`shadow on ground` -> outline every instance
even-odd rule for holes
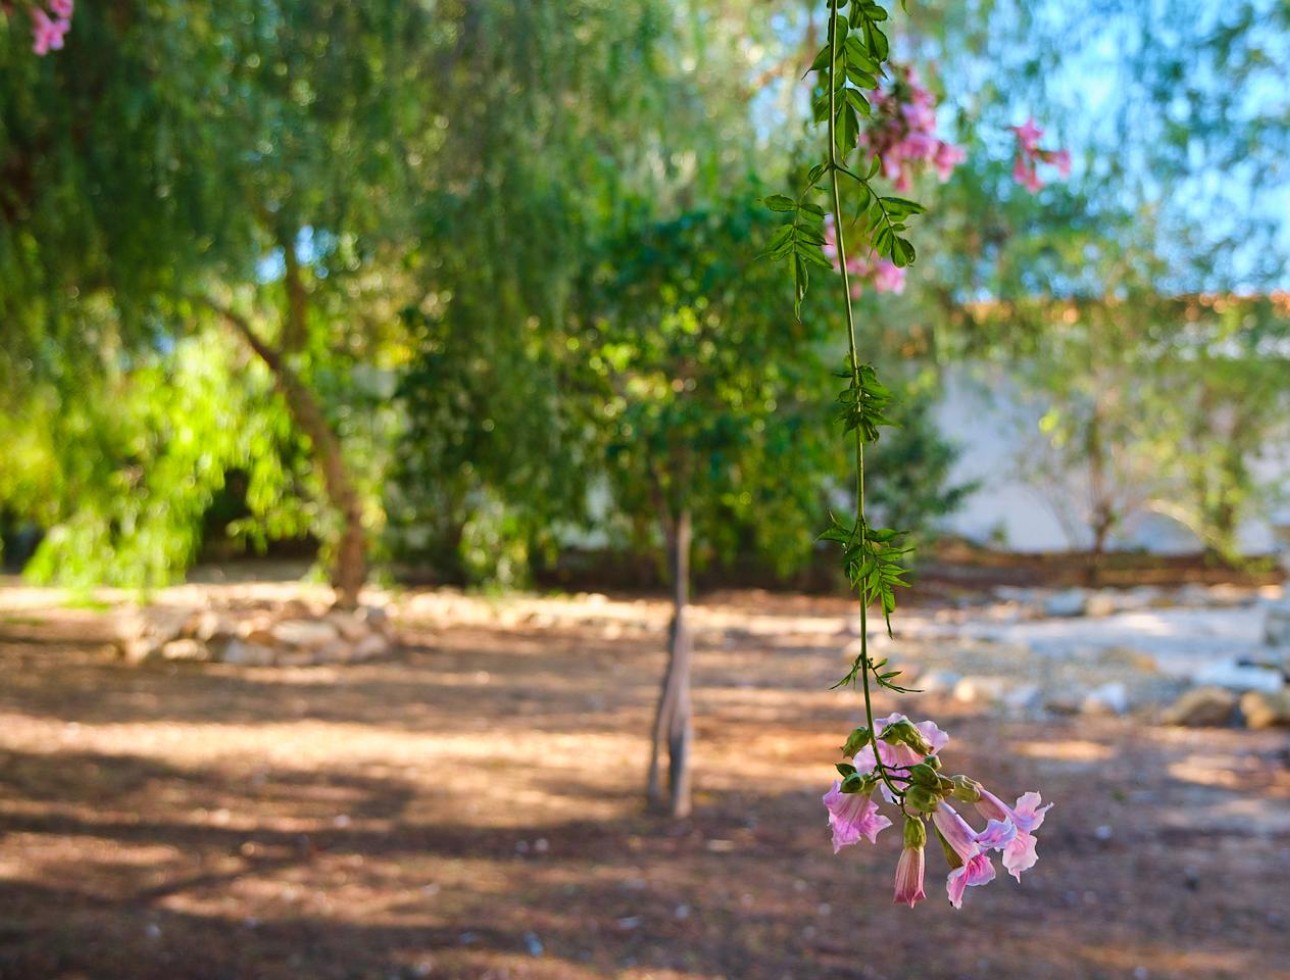
[[[820,801],[839,737],[857,717],[853,695],[820,693],[837,656],[775,645],[703,649],[696,695],[701,718],[695,819],[677,824],[644,814],[637,798],[660,653],[650,641],[610,643],[584,632],[470,629],[409,634],[406,653],[387,662],[337,670],[127,669],[96,646],[0,641],[0,975],[4,980],[466,977],[1290,977],[1289,832],[1263,818],[1290,805],[1283,733],[1167,731],[1115,719],[1003,724],[927,698],[920,704],[954,734],[946,762],[1014,792],[1038,788],[1057,803],[1041,833],[1041,862],[1020,885],[1008,878],[972,892],[960,913],[946,904],[940,856],[929,854],[928,902],[913,911],[889,903],[897,837],[832,855]]]

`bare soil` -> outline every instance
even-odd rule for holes
[[[660,607],[646,606],[638,623],[568,617],[494,624],[404,620],[400,653],[382,662],[339,668],[126,667],[113,657],[101,613],[66,609],[0,610],[0,977],[9,980],[490,977],[897,978],[1071,977],[1290,978],[1290,739],[1284,731],[1164,729],[1126,718],[1005,722],[943,699],[902,697],[900,709],[950,730],[947,769],[970,772],[1006,796],[1035,788],[1056,803],[1040,833],[1040,862],[1019,884],[1006,877],[970,893],[961,912],[947,905],[941,857],[929,851],[928,900],[913,911],[890,903],[897,833],[833,856],[821,801],[842,739],[861,717],[857,694],[827,690],[843,669],[845,637],[809,627],[840,609],[832,600],[726,593],[707,611],[725,623],[782,614],[782,629],[707,629],[698,646],[696,814],[680,824],[644,812],[641,796],[651,710],[663,663]]]

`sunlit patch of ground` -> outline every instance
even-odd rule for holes
[[[678,824],[645,814],[639,799],[656,683],[663,667],[661,602],[532,599],[490,618],[433,596],[404,625],[399,656],[363,666],[312,669],[126,668],[104,646],[101,611],[3,608],[22,623],[0,622],[0,976],[3,980],[466,977],[896,977],[1290,977],[1290,784],[1286,732],[1164,730],[1113,718],[1004,723],[946,698],[908,697],[898,704],[915,717],[931,714],[955,737],[944,755],[949,771],[969,770],[1006,796],[1037,788],[1057,803],[1040,834],[1040,863],[1019,885],[1008,877],[971,893],[961,913],[948,908],[940,857],[929,854],[928,902],[912,913],[889,902],[897,837],[833,857],[820,801],[843,737],[861,718],[857,694],[826,690],[845,668],[846,606],[827,600],[733,596],[702,611],[696,674],[696,816]],[[946,654],[938,646],[894,646],[908,663],[927,670]],[[989,667],[990,647],[976,643],[966,653]]]

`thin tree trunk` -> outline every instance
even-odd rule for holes
[[[340,441],[329,424],[314,393],[299,380],[280,354],[263,341],[243,316],[208,299],[207,304],[224,318],[267,366],[299,430],[309,438],[315,459],[320,468],[329,504],[342,518],[342,532],[336,547],[330,578],[338,607],[351,610],[357,606],[360,592],[366,578],[366,537],[362,524],[361,502],[342,453]]]
[[[668,813],[678,820],[689,815],[692,808],[690,757],[693,734],[690,691],[693,643],[688,620],[690,556],[692,534],[691,513],[685,508],[667,526],[668,563],[673,593],[673,615],[669,631],[668,663],[661,687],[653,734],[647,792],[651,805],[660,806],[663,802],[660,781],[660,758],[662,742],[666,739],[668,750]]]
[[[1086,557],[1085,577],[1088,587],[1095,587],[1100,584],[1101,570],[1110,533],[1116,522],[1115,510],[1108,484],[1101,427],[1101,406],[1097,405],[1094,410],[1086,435],[1085,447],[1089,465],[1091,514],[1089,523],[1092,536],[1091,548]]]

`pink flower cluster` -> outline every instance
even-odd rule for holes
[[[65,35],[69,32],[74,8],[74,0],[49,0],[48,11],[38,6],[32,7],[30,11],[33,28],[33,50],[36,55],[44,56],[51,50],[59,50],[63,48]]]
[[[896,265],[888,259],[876,256],[870,257],[851,255],[846,260],[852,298],[858,298],[862,295],[864,282],[871,282],[876,292],[902,293],[905,287],[906,269]],[[837,245],[835,217],[830,214],[825,217],[823,233],[824,237],[823,252],[836,269],[840,268]]]
[[[891,180],[898,191],[909,191],[915,175],[930,164],[942,182],[948,180],[955,167],[967,158],[964,150],[936,137],[935,102],[930,92],[921,86],[916,70],[909,68],[894,68],[891,86],[872,93],[869,98],[874,113],[859,137],[859,146],[879,159],[884,176]]]
[[[1044,182],[1038,175],[1039,162],[1054,165],[1062,179],[1068,178],[1071,171],[1071,155],[1068,149],[1051,150],[1041,149],[1037,144],[1045,131],[1037,127],[1032,117],[1021,126],[1008,127],[1015,133],[1017,144],[1013,173],[1014,179],[1033,194],[1044,186]]]
[[[894,902],[912,907],[925,897],[924,887],[926,830],[923,814],[930,814],[933,831],[942,843],[951,867],[946,884],[950,904],[960,909],[966,888],[986,884],[997,876],[989,852],[1001,852],[1003,866],[1017,879],[1037,862],[1035,831],[1040,827],[1051,804],[1042,807],[1039,793],[1026,793],[1011,807],[966,777],[940,777],[938,752],[948,743],[948,736],[929,720],[913,725],[905,715],[893,714],[876,722],[876,730],[853,755],[855,774],[847,775],[848,792],[838,780],[822,799],[828,811],[835,853],[865,838],[874,844],[880,832],[892,825],[871,795],[878,788],[889,804],[897,801],[876,768],[879,758],[892,782],[906,785],[901,806],[905,812],[904,845],[896,870]],[[973,804],[987,825],[977,832],[949,802],[949,798]]]

